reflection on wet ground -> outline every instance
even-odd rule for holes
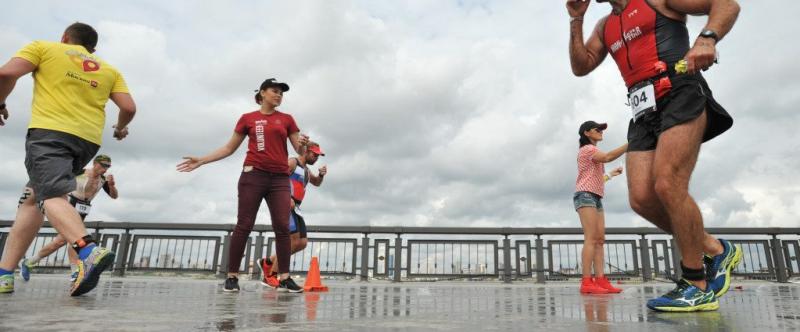
[[[728,331],[800,329],[800,285],[763,282],[741,282],[721,299],[721,309],[716,312],[684,314],[652,312],[645,308],[646,301],[671,289],[673,285],[661,283],[623,285],[623,294],[582,296],[577,293],[577,284],[564,283],[541,285],[520,281],[509,284],[485,281],[469,282],[408,283],[328,281],[329,293],[281,294],[254,281],[241,281],[242,291],[238,293],[222,293],[220,280],[133,277],[104,279],[95,291],[78,298],[67,297],[67,285],[63,276],[36,275],[29,283],[17,279],[16,293],[0,295],[0,331],[27,330],[84,330],[89,323],[93,330],[164,330],[177,331],[190,330],[221,331],[274,329],[297,330],[435,330],[506,331],[538,329],[606,331],[610,330],[687,331],[703,330]]]

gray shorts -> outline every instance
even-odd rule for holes
[[[75,190],[77,185],[75,177],[83,171],[83,167],[93,158],[99,149],[98,145],[71,134],[51,130],[34,128],[28,130],[25,144],[26,150],[25,164],[29,178],[27,186],[33,188],[36,201],[41,202],[47,199],[63,196]]]
[[[592,192],[581,191],[575,193],[573,197],[573,201],[576,212],[579,208],[586,207],[594,207],[599,211],[603,211],[602,197]]]

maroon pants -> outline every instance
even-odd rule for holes
[[[229,251],[228,272],[238,272],[248,238],[253,228],[261,201],[266,200],[275,234],[276,251],[279,273],[289,273],[291,250],[291,245],[289,229],[290,197],[289,179],[287,174],[272,173],[254,169],[248,172],[242,172],[238,184],[238,221],[231,237],[231,245]]]

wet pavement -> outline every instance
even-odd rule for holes
[[[108,331],[185,331],[189,330],[212,331],[296,330],[331,331],[352,330],[377,331],[453,330],[458,331],[514,331],[535,329],[609,331],[627,330],[644,331],[731,331],[800,330],[800,285],[763,282],[734,282],[734,288],[721,299],[721,309],[716,312],[682,314],[678,313],[655,313],[645,308],[646,300],[672,289],[667,283],[623,284],[623,294],[584,296],[577,295],[577,284],[555,283],[540,285],[525,280],[507,284],[491,281],[469,282],[406,282],[397,284],[388,282],[326,281],[330,292],[296,294],[280,293],[249,280],[241,280],[242,291],[238,293],[222,293],[220,280],[156,277],[103,278],[97,289],[81,297],[72,298],[67,295],[66,277],[58,275],[35,275],[27,284],[17,277],[15,293],[0,295],[0,331],[33,331],[97,330]]]

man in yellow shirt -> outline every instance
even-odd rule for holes
[[[0,127],[10,118],[5,102],[19,78],[33,72],[34,86],[31,120],[27,131],[25,165],[30,179],[20,199],[15,222],[10,231],[0,264],[0,294],[14,291],[14,269],[37,234],[46,216],[53,226],[78,254],[82,262],[78,266],[78,275],[71,288],[70,294],[75,297],[96,288],[101,273],[113,264],[115,254],[107,249],[99,247],[87,232],[77,211],[67,200],[67,194],[76,188],[76,176],[99,150],[105,121],[105,105],[110,98],[120,109],[117,123],[114,127],[114,137],[120,141],[128,135],[127,126],[134,117],[136,107],[122,76],[115,68],[93,55],[98,38],[97,33],[91,26],[81,23],[74,23],[65,30],[60,42],[35,41],[25,46],[7,63],[0,68]]]

